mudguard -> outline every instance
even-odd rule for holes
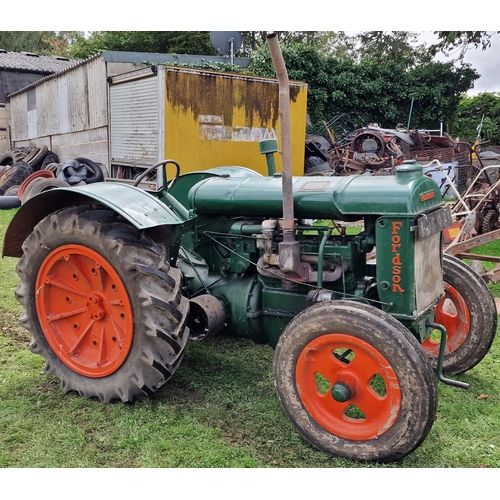
[[[136,187],[125,184],[110,182],[104,182],[86,185],[52,189],[38,194],[23,204],[12,220],[6,232],[5,236],[2,256],[22,257],[22,244],[38,222],[48,215],[68,207],[86,204],[98,204],[106,206],[123,217],[138,229],[147,229],[160,226],[175,226],[180,229],[186,226],[191,220],[188,213],[170,207],[152,195]]]

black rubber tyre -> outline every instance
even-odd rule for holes
[[[20,206],[21,202],[17,196],[7,196],[3,195],[5,196],[0,196],[0,209],[7,209],[16,208]]]
[[[492,208],[485,213],[481,227],[481,234],[485,234],[494,230],[498,229],[499,219],[497,211]]]
[[[25,155],[20,152],[16,150],[11,150],[0,156],[0,165],[3,166],[12,166],[17,162],[23,160],[23,159]]]
[[[279,399],[287,415],[303,437],[320,450],[339,456],[360,460],[395,461],[415,450],[427,436],[433,424],[437,406],[437,394],[436,379],[431,366],[420,345],[404,326],[388,314],[371,306],[350,301],[317,303],[296,316],[285,329],[276,348],[274,363],[274,378]],[[348,387],[350,396],[342,402],[334,399],[332,392],[344,386]],[[351,411],[360,411],[361,415],[349,415]]]
[[[104,175],[102,169],[96,163],[89,159],[81,157],[74,158],[74,160],[84,164],[91,170],[93,171],[93,175],[85,179],[85,183],[89,184],[98,182],[102,182],[104,179]]]
[[[129,402],[151,395],[170,378],[179,365],[189,332],[185,325],[190,302],[180,294],[181,272],[177,269],[170,269],[168,252],[165,245],[157,243],[109,210],[86,206],[79,206],[62,210],[43,219],[23,244],[23,254],[17,266],[17,272],[21,280],[15,296],[24,307],[20,322],[32,333],[31,350],[45,359],[45,373],[60,378],[63,392],[76,391],[85,398],[97,397],[102,403],[117,400]],[[127,356],[109,373],[102,375],[107,366],[101,360],[94,366],[85,363],[85,350],[93,349],[91,339],[106,354],[116,347],[117,336]],[[120,301],[104,299],[97,309],[88,309],[92,298],[118,289]],[[119,314],[113,322],[124,321],[119,327],[101,325],[101,330],[93,330],[93,317],[97,325],[112,315],[111,306],[118,307]],[[86,259],[73,261],[73,253],[77,253],[95,255],[97,259],[88,266],[80,264]],[[75,341],[75,332],[71,332],[73,323],[75,328],[82,323],[83,335]],[[55,352],[53,348],[54,332],[58,333],[61,341]],[[90,283],[88,295],[73,289]],[[72,266],[72,271],[66,273],[64,268],[58,266]],[[67,353],[64,347],[65,343],[72,347]],[[132,313],[119,313],[122,307]],[[69,328],[61,328],[69,321]],[[85,374],[94,369],[94,375]],[[88,331],[92,337],[87,339]]]
[[[17,162],[19,163],[13,166],[0,177],[0,195],[2,195],[11,187],[16,185],[20,185],[27,177],[33,173],[33,169],[24,162]]]
[[[495,338],[498,318],[495,301],[489,289],[481,277],[466,264],[457,258],[449,255],[443,255],[443,277],[447,295],[436,309],[436,322],[444,324],[447,329],[447,350],[444,357],[443,371],[450,374],[457,374],[465,372],[477,365],[487,354]],[[432,364],[436,368],[440,342],[429,338],[422,345]]]
[[[40,170],[45,170],[47,166],[51,164],[52,163],[59,163],[59,159],[57,155],[53,152],[49,150],[45,155],[43,159],[42,163],[40,166]]]
[[[329,164],[321,158],[316,156],[312,156],[305,159],[304,170],[305,175],[314,173],[323,172],[331,172],[332,170]]]
[[[42,146],[33,149],[31,153],[25,157],[24,161],[26,161],[31,168],[35,171],[39,170],[40,167],[48,151],[47,146]]]

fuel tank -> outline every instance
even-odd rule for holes
[[[423,174],[422,166],[415,164],[409,164],[398,167],[395,175],[385,176],[370,176],[358,175],[347,177],[293,177],[294,216],[299,219],[316,218],[329,218],[339,220],[356,220],[368,215],[415,215],[433,210],[444,203],[437,183]],[[203,180],[192,187],[188,194],[189,207],[199,214],[207,216],[223,215],[228,216],[281,217],[283,213],[282,202],[282,183],[280,175],[272,177],[213,177]]]

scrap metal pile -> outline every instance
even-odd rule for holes
[[[380,175],[391,175],[396,167],[406,160],[413,159],[422,164],[437,160],[442,164],[454,163],[458,177],[455,181],[460,190],[465,190],[467,175],[466,167],[470,166],[468,144],[454,141],[447,135],[435,135],[417,130],[410,130],[400,125],[393,129],[382,128],[376,124],[370,124],[363,128],[358,128],[346,113],[333,118],[315,133],[306,135],[305,162],[304,170],[306,175],[353,175],[357,174]]]

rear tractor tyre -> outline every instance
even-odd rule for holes
[[[275,383],[279,399],[287,415],[302,436],[318,449],[338,456],[360,460],[374,460],[388,462],[400,459],[418,447],[427,436],[433,424],[437,406],[436,378],[421,346],[403,325],[386,313],[368,305],[346,301],[315,304],[295,317],[284,330],[276,348],[274,364]]]
[[[20,322],[32,333],[31,350],[45,358],[45,373],[59,377],[64,392],[75,391],[85,398],[97,397],[102,403],[117,400],[129,402],[151,395],[170,378],[179,365],[188,336],[186,321],[189,303],[180,293],[181,271],[169,268],[166,246],[157,243],[109,210],[81,206],[63,210],[48,216],[38,224],[23,245],[23,255],[18,263],[17,272],[20,278],[16,296],[24,308]]]
[[[435,322],[444,326],[447,332],[446,348],[443,365],[443,371],[450,374],[457,374],[465,372],[477,365],[487,354],[495,337],[498,319],[495,301],[483,279],[466,264],[457,258],[449,255],[443,255],[443,277],[445,284],[445,296],[435,309]],[[436,368],[440,345],[440,336],[436,339],[430,337],[422,343],[422,347]]]

